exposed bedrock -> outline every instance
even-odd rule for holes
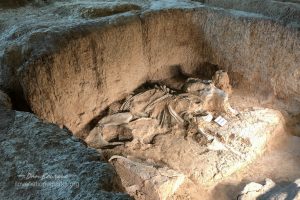
[[[145,9],[140,12],[132,12],[107,19],[89,22],[84,22],[67,28],[59,34],[55,33],[55,29],[42,32],[37,31],[29,37],[28,46],[22,50],[7,48],[1,66],[14,67],[15,63],[4,59],[21,52],[24,59],[20,61],[22,68],[14,70],[18,77],[26,98],[33,112],[42,118],[59,124],[63,124],[78,135],[85,126],[111,103],[124,97],[144,82],[166,79],[180,73],[189,74],[198,74],[206,62],[220,66],[229,72],[233,85],[254,92],[262,92],[288,102],[289,108],[294,109],[293,105],[299,105],[300,99],[300,34],[297,28],[287,27],[274,20],[262,16],[206,7],[200,4],[194,3],[184,7],[157,10]],[[2,79],[1,85],[10,88],[5,84]]]
[[[39,6],[44,5],[47,3],[49,3],[54,0],[8,0],[10,1],[4,0],[0,0],[0,8],[15,8],[24,6],[29,5]]]
[[[0,90],[0,109],[11,109],[11,107],[12,107],[10,98],[7,94]]]
[[[112,166],[103,160],[97,151],[87,147],[78,139],[65,129],[61,129],[56,125],[43,122],[31,113],[22,112],[0,108],[0,150],[1,154],[0,163],[1,175],[0,188],[0,199],[91,199],[93,198],[107,200],[116,199],[132,199],[127,195],[121,192],[123,191],[120,180]]]
[[[300,11],[299,0],[266,0],[262,1],[252,0],[192,0],[195,1],[201,2],[211,6],[222,7],[222,8],[239,10],[242,11],[250,12],[260,14],[274,18],[288,24],[288,23],[299,24],[300,16]]]

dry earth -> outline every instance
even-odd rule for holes
[[[91,0],[87,1],[75,0],[16,0],[10,1],[0,0],[0,91],[0,106],[6,110],[1,110],[1,152],[6,156],[0,166],[2,172],[0,186],[1,195],[4,199],[35,198],[89,198],[91,194],[100,197],[122,199],[129,196],[119,193],[123,190],[113,168],[102,159],[95,161],[90,159],[89,155],[102,156],[77,141],[73,141],[70,131],[79,138],[85,138],[112,103],[123,99],[146,82],[152,81],[172,83],[171,77],[177,76],[181,78],[206,76],[210,78],[217,69],[227,70],[234,90],[229,102],[238,110],[254,107],[262,107],[276,110],[284,116],[286,129],[272,140],[268,151],[252,164],[214,186],[201,188],[193,182],[185,182],[175,195],[169,198],[178,199],[199,199],[200,196],[209,199],[234,199],[247,183],[252,181],[263,183],[265,178],[272,178],[277,184],[283,181],[294,182],[299,176],[299,139],[288,134],[300,135],[300,57],[299,4],[297,0],[290,1],[218,0],[201,1],[177,0],[128,0],[124,1],[110,0]],[[13,185],[20,172],[37,171],[40,175],[47,172],[73,170],[81,180],[82,190],[58,191],[54,193],[46,187],[20,191]],[[60,159],[64,156],[72,158],[65,162],[52,164],[52,159]],[[19,111],[6,111],[12,106],[15,110],[32,111],[35,115]],[[24,155],[33,161],[27,165],[22,165],[25,161]],[[66,149],[60,149],[59,141],[66,145]],[[53,136],[55,147],[48,143]],[[48,122],[58,124],[62,129]],[[163,179],[159,179],[158,183],[164,183]],[[75,166],[68,166],[72,162]],[[22,158],[19,163],[18,156]]]

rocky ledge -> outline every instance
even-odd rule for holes
[[[127,195],[123,193],[121,182],[112,166],[103,160],[101,156],[96,150],[89,148],[81,141],[77,139],[66,129],[61,129],[56,125],[44,122],[39,119],[34,115],[30,113],[11,110],[1,107],[0,110],[0,172],[0,199],[101,199],[114,200],[132,199]],[[0,97],[0,105],[2,103]]]

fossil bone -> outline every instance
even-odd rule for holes
[[[85,140],[86,143],[90,146],[97,149],[110,148],[121,145],[125,144],[122,142],[114,142],[110,143],[103,139],[102,135],[101,134],[101,127],[98,127],[98,126],[93,129]]]
[[[133,95],[129,95],[126,99],[125,101],[120,108],[120,111],[125,111],[129,110],[131,103],[134,99],[135,98],[136,98],[142,95],[144,93],[140,93]]]
[[[211,144],[208,145],[208,149],[213,151],[217,151],[222,150],[226,151],[228,150],[224,144],[220,142],[217,138],[214,138]]]
[[[217,71],[216,71],[214,76],[213,77],[213,82],[216,87],[224,91],[229,94],[233,93],[232,92],[232,89],[230,84],[229,81],[230,83],[229,77],[227,73],[228,72],[225,72],[221,70]]]
[[[164,127],[166,123],[166,112],[165,107],[162,111],[162,117],[160,123],[161,126]]]
[[[173,96],[170,94],[166,94],[158,98],[152,102],[148,104],[145,108],[145,112],[149,112],[156,104],[161,102],[169,97]]]
[[[129,109],[130,105],[130,101],[132,100],[134,96],[132,95],[131,95],[127,97],[125,101],[122,105],[120,109],[120,111],[124,111]]]
[[[99,121],[99,124],[104,126],[115,125],[119,125],[128,123],[133,119],[133,115],[129,112],[125,112],[123,113],[119,113],[107,116],[103,118]]]
[[[242,159],[244,155],[230,146],[219,141],[219,139],[215,136],[207,133],[200,127],[198,127],[198,132],[202,134],[209,140],[213,140],[213,141],[208,147],[209,150],[228,150],[237,155],[241,157]]]
[[[176,112],[171,106],[171,105],[166,106],[168,107],[168,110],[171,115],[178,123],[183,124],[184,122],[184,121]]]

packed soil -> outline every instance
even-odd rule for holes
[[[175,193],[167,198],[171,200],[188,199],[206,199],[210,200],[215,199],[235,199],[246,184],[250,182],[264,182],[265,178],[270,178],[279,184],[283,184],[294,181],[295,177],[299,177],[300,173],[300,147],[296,147],[300,139],[294,136],[288,135],[284,126],[277,126],[280,127],[272,131],[272,137],[267,139],[267,147],[258,145],[258,154],[251,158],[248,162],[242,161],[250,165],[235,168],[242,162],[238,159],[230,160],[231,156],[223,152],[219,152],[217,157],[221,161],[223,156],[232,165],[227,168],[231,168],[235,171],[232,175],[232,171],[226,175],[226,168],[216,168],[221,171],[220,176],[218,173],[214,174],[212,179],[205,173],[215,168],[208,163],[202,163],[203,167],[197,168],[198,164],[184,157],[178,158],[181,161],[176,164],[176,159],[172,160],[172,155],[176,149],[185,149],[188,143],[184,140],[180,140],[180,136],[174,139],[174,141],[182,141],[178,144],[171,142],[173,136],[160,135],[147,138],[146,143],[136,147],[136,143],[129,143],[123,147],[114,142],[112,149],[107,149],[102,151],[107,160],[114,155],[130,156],[130,158],[142,158],[146,160],[150,158],[150,160],[162,158],[162,165],[168,163],[168,167],[172,164],[172,169],[176,168],[176,170],[181,169],[180,162],[187,166],[186,168],[194,166],[202,175],[198,180],[190,177],[185,179]],[[229,99],[230,106],[241,113],[250,111],[274,109],[276,102],[270,95],[252,94],[243,90],[238,89],[234,89]],[[142,109],[144,100],[143,95],[136,95],[138,100],[133,100],[131,112],[143,116],[140,112]],[[172,86],[176,90],[182,87],[184,79],[179,78],[165,80],[163,83],[167,86]],[[150,90],[146,92],[148,98],[153,100],[158,99],[154,90]],[[109,117],[99,121],[107,124],[117,123]],[[109,109],[110,116],[113,116],[114,109],[121,105],[113,104]],[[118,120],[125,120],[127,124],[131,119],[127,119],[126,112],[125,115],[118,118]],[[168,152],[164,147],[168,142],[174,144],[166,148],[172,149]],[[196,160],[206,156],[200,155],[192,158],[192,160]],[[183,153],[178,150],[178,156],[183,155],[187,156],[190,153]],[[190,146],[193,150],[192,155],[198,146]],[[151,150],[153,144],[159,148]],[[183,167],[183,171],[179,170],[180,173],[187,174]],[[254,119],[250,117],[246,120],[250,121]],[[120,175],[123,180],[124,171]],[[204,126],[205,130],[212,127]],[[158,140],[167,141],[167,143],[161,142]],[[116,131],[113,129],[107,129],[110,131]],[[146,138],[138,138],[142,141]],[[126,134],[121,137],[128,137]],[[177,148],[172,146],[177,144]],[[92,137],[91,141],[96,140]],[[130,105],[124,104],[125,107]],[[226,107],[227,104],[221,105]],[[287,117],[284,112],[283,116]],[[190,164],[184,163],[185,162],[190,162]],[[230,127],[227,131],[231,131]],[[153,138],[154,142],[150,142]],[[234,117],[229,119],[234,120]],[[253,152],[253,149],[248,150]],[[223,116],[230,117],[223,114]],[[170,158],[163,158],[165,156]],[[221,178],[214,178],[219,176]],[[161,90],[168,88],[166,87]]]
[[[276,134],[276,138],[275,138],[269,142],[266,151],[252,163],[241,170],[233,174],[216,185],[209,187],[200,187],[192,183],[185,183],[177,192],[173,199],[179,200],[188,199],[199,199],[199,197],[204,200],[213,200],[217,199],[228,200],[236,199],[238,195],[249,182],[256,182],[262,184],[264,183],[266,178],[269,178],[278,184],[282,186],[286,185],[294,181],[298,177],[300,177],[300,138],[290,134],[288,129],[286,130],[282,130]],[[243,91],[238,90],[234,90],[233,94],[230,100],[232,104],[240,106],[238,108],[263,105],[267,107],[271,105],[262,104],[263,97],[255,97],[250,95]]]

